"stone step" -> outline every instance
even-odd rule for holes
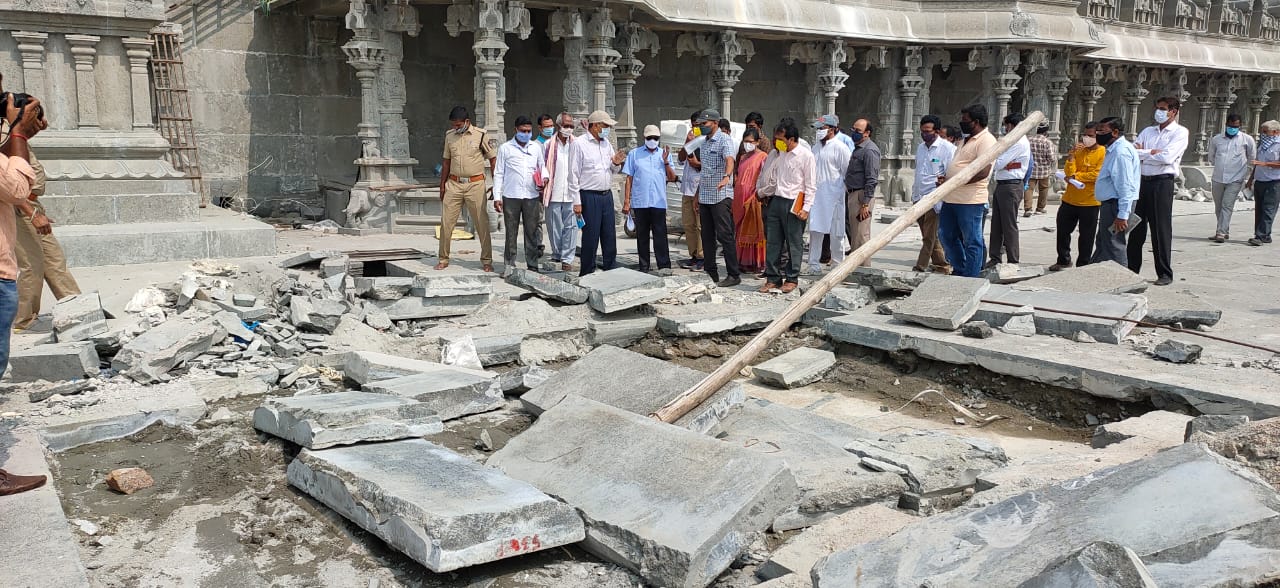
[[[142,223],[193,222],[199,220],[199,196],[193,192],[177,193],[94,195],[72,195],[68,196],[46,195],[39,198],[48,214],[59,226],[82,225],[100,225]]]
[[[50,478],[44,487],[20,494],[0,497],[0,553],[6,554],[0,561],[0,575],[4,585],[17,587],[50,586],[72,588],[89,586],[77,545],[65,516],[37,435],[33,430],[16,429],[0,431],[0,468],[17,475],[44,475]]]
[[[154,222],[119,224],[55,225],[55,232],[64,250],[69,267],[134,264],[211,258],[218,259],[265,256],[274,255],[276,249],[275,228],[254,219],[220,208],[199,209],[199,219],[192,222]]]

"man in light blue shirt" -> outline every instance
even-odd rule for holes
[[[1099,122],[1096,129],[1097,144],[1106,148],[1106,153],[1095,187],[1095,198],[1101,203],[1095,249],[1091,263],[1111,261],[1127,266],[1127,253],[1126,238],[1129,227],[1130,214],[1138,197],[1141,178],[1141,163],[1135,147],[1125,139],[1123,123],[1118,117],[1108,117]]]
[[[937,189],[940,177],[944,177],[956,151],[956,146],[938,135],[942,125],[939,116],[930,114],[923,117],[920,121],[921,142],[918,146],[915,156],[915,179],[912,192],[912,203],[917,202]],[[913,271],[933,271],[949,275],[953,270],[951,265],[947,260],[938,235],[938,212],[941,208],[940,202],[918,219],[918,223],[923,239],[921,248]]]
[[[634,222],[639,258],[639,271],[650,272],[650,238],[652,237],[659,270],[670,270],[671,266],[666,223],[666,183],[677,180],[669,159],[668,148],[660,148],[661,131],[656,125],[649,125],[644,128],[644,144],[633,149],[628,155],[621,171],[627,176],[622,211],[624,215],[630,215]]]

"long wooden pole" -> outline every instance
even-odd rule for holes
[[[958,187],[966,184],[981,170],[990,168],[998,156],[1038,126],[1044,119],[1043,113],[1035,111],[997,142],[995,149],[980,155],[972,163],[915,204],[885,230],[860,247],[809,288],[804,295],[722,365],[693,387],[649,416],[671,424],[712,396],[775,341],[809,310],[815,306],[835,287],[866,260],[885,246]]]

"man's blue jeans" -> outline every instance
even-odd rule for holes
[[[953,266],[953,275],[972,277],[979,277],[986,255],[986,248],[982,232],[985,204],[959,204],[943,203],[939,216],[939,236],[948,261]]]
[[[8,279],[0,279],[0,377],[7,370],[10,348],[10,342],[12,330],[18,307],[18,289],[15,281]]]

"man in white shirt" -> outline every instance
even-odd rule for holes
[[[515,266],[518,232],[523,224],[525,257],[527,269],[539,271],[540,249],[542,239],[540,219],[542,212],[539,183],[544,180],[541,144],[533,139],[533,123],[527,116],[521,115],[515,119],[514,137],[499,148],[494,169],[494,206],[496,211],[504,215],[505,240],[504,253],[505,268],[508,274]]]
[[[606,271],[616,268],[616,224],[612,186],[613,174],[619,172],[627,152],[616,151],[608,139],[611,128],[617,124],[606,112],[598,110],[591,113],[588,119],[588,132],[573,142],[569,151],[570,161],[568,190],[573,200],[575,213],[583,220],[582,233],[580,277],[595,272],[597,247],[603,254],[602,269]]]
[[[759,292],[767,292],[779,287],[784,294],[794,291],[798,285],[803,247],[803,234],[806,221],[813,206],[816,189],[816,161],[812,151],[799,136],[800,131],[790,119],[785,119],[774,131],[776,158],[772,166],[765,171],[767,191],[757,190],[757,197],[765,202],[764,220],[766,240],[766,259],[765,282]],[[797,211],[797,198],[802,201]]]
[[[1142,175],[1139,198],[1134,210],[1142,220],[1131,231],[1127,245],[1128,267],[1135,273],[1140,273],[1148,230],[1150,226],[1154,261],[1158,278],[1154,285],[1164,286],[1173,283],[1173,274],[1171,265],[1172,211],[1175,179],[1179,172],[1182,157],[1188,145],[1189,131],[1177,122],[1181,101],[1174,97],[1162,97],[1157,100],[1154,118],[1157,124],[1144,129],[1137,137],[1134,145],[1139,155]]]
[[[1031,165],[1032,155],[1029,140],[1024,136],[997,158],[993,167],[996,185],[992,201],[992,220],[990,232],[989,260],[986,267],[993,267],[1001,262],[1001,252],[1005,252],[1005,260],[1011,264],[1019,264],[1020,254],[1018,223],[1018,211],[1023,199],[1026,176]],[[1004,133],[1008,133],[1026,118],[1021,114],[1015,113],[1006,116],[1003,120]]]
[[[1239,114],[1231,113],[1226,118],[1224,132],[1215,135],[1210,141],[1208,149],[1208,160],[1213,165],[1212,188],[1217,223],[1215,235],[1209,239],[1223,244],[1229,237],[1231,220],[1235,201],[1249,175],[1249,164],[1256,156],[1256,146],[1253,137],[1241,131],[1242,118]]]
[[[821,260],[824,237],[830,236],[832,248],[831,262],[838,264],[843,260],[844,250],[840,243],[846,232],[846,198],[845,177],[852,154],[849,148],[838,139],[839,119],[835,114],[826,114],[813,123],[815,139],[812,149],[815,156],[817,175],[816,195],[809,215],[810,249],[808,273],[814,275],[821,273]]]
[[[573,200],[568,191],[569,146],[573,142],[575,122],[570,114],[562,112],[554,119],[557,127],[554,139],[544,144],[544,173],[546,177],[542,191],[542,201],[544,205],[548,238],[550,242],[552,263],[561,263],[562,271],[571,271],[575,252],[577,226],[573,208]]]
[[[944,177],[956,150],[956,146],[938,135],[942,128],[940,117],[930,114],[921,118],[919,129],[922,141],[918,146],[915,157],[915,176],[912,193],[912,203],[918,202],[937,188],[940,177]],[[937,212],[941,206],[940,202],[923,215],[918,222],[923,240],[914,271],[933,271],[945,274],[952,274],[952,267],[948,262],[938,236],[938,217]]]

